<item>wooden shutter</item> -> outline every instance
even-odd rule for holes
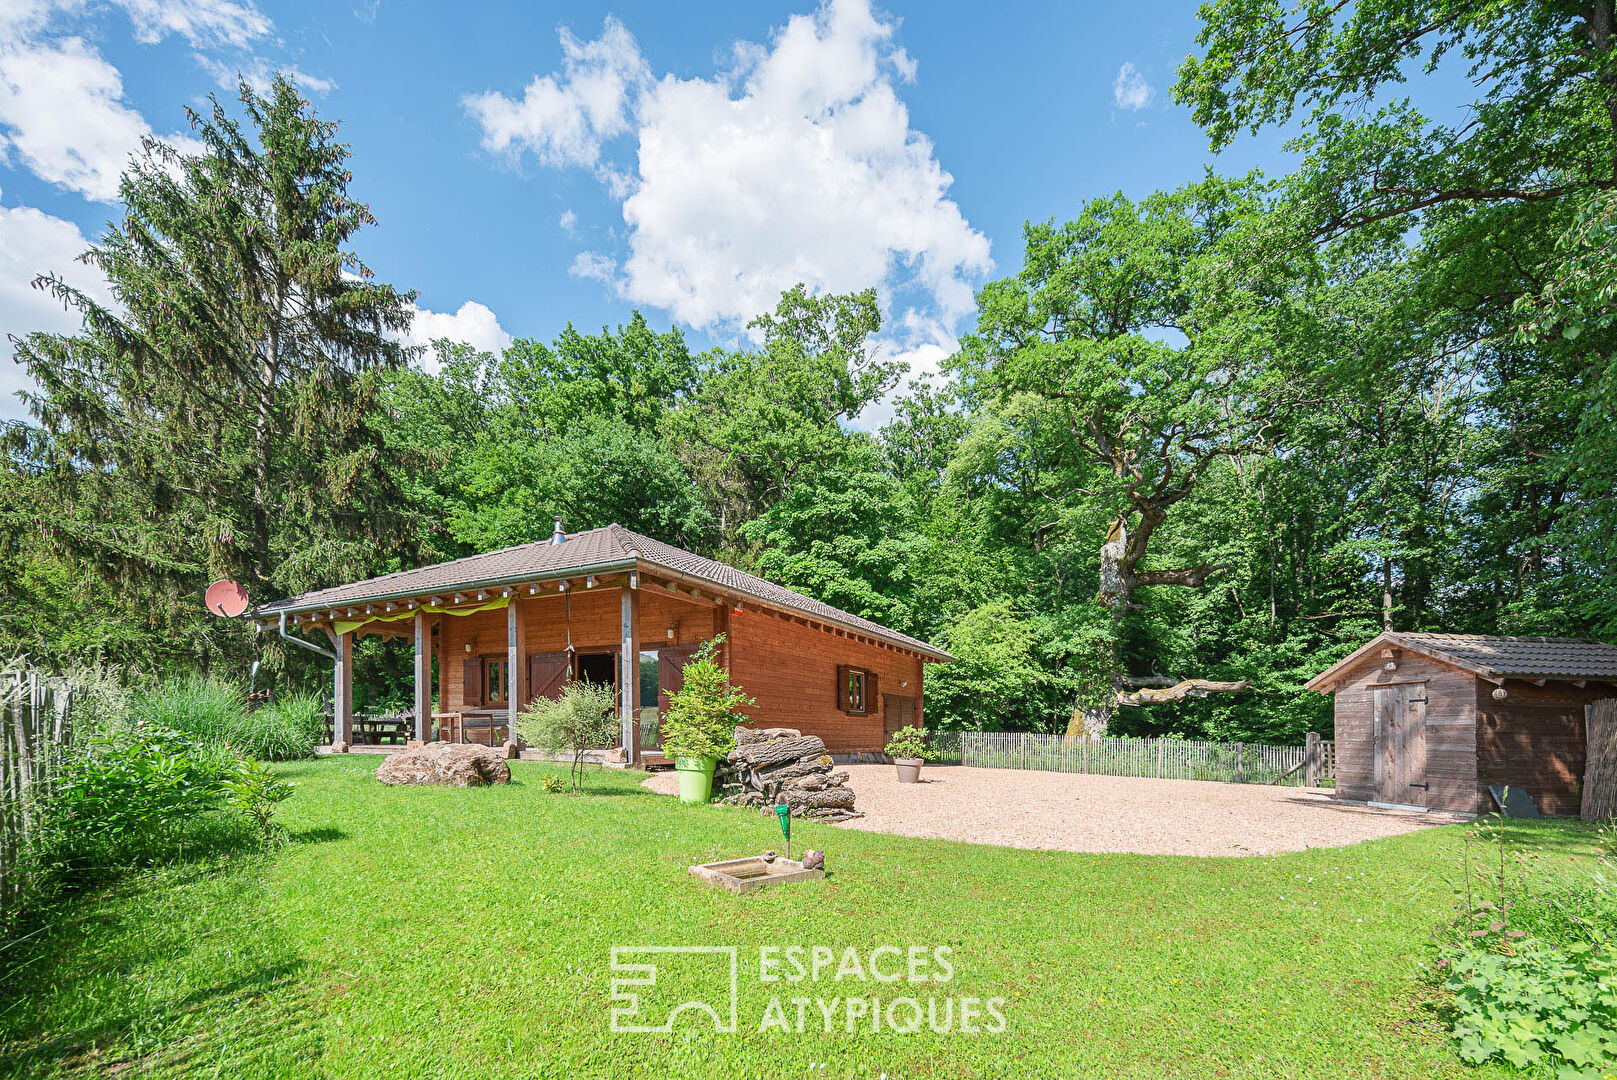
[[[865,671],[865,702],[864,715],[874,715],[878,713],[880,705],[878,677],[874,671]]]
[[[480,657],[468,657],[463,660],[463,683],[462,702],[464,706],[480,706],[483,702],[483,692],[482,661]]]
[[[554,700],[560,697],[566,685],[571,666],[569,653],[532,653],[529,658],[529,700],[547,699]]]
[[[846,713],[850,711],[849,677],[849,667],[845,665],[838,665],[836,670],[837,686],[837,708]]]

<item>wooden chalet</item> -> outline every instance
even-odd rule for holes
[[[1385,632],[1309,681],[1306,688],[1334,694],[1337,794],[1343,798],[1383,804],[1479,813],[1493,810],[1489,787],[1507,787],[1529,793],[1546,814],[1577,815],[1586,764],[1587,712],[1593,701],[1617,697],[1617,646],[1584,639]]]
[[[572,678],[612,684],[618,692],[623,758],[634,763],[657,750],[659,721],[671,692],[681,687],[683,667],[701,643],[722,633],[721,657],[733,680],[759,702],[751,714],[760,725],[790,727],[820,736],[833,753],[879,752],[897,727],[923,724],[924,665],[951,657],[926,643],[733,568],[614,525],[566,535],[559,521],[553,538],[307,593],[257,608],[248,617],[335,660],[334,744],[352,742],[352,662],[354,641],[366,633],[414,639],[414,738],[453,738],[497,743],[508,737],[511,706],[558,694]],[[317,631],[331,644],[328,652],[300,636]],[[438,658],[437,687],[433,686],[431,658]]]

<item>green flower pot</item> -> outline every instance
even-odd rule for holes
[[[678,775],[680,802],[690,804],[704,804],[709,800],[717,758],[711,757],[675,756],[675,768]]]

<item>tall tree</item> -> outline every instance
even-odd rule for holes
[[[150,139],[120,184],[124,215],[83,258],[107,276],[120,307],[107,308],[53,275],[37,281],[83,317],[79,335],[34,334],[17,343],[17,356],[42,389],[28,400],[40,429],[13,432],[13,448],[26,444],[48,482],[93,519],[57,534],[63,544],[84,546],[110,531],[126,540],[116,553],[102,543],[92,565],[134,579],[163,579],[197,596],[208,574],[238,576],[258,598],[365,575],[412,544],[414,519],[395,481],[402,466],[379,433],[374,416],[384,372],[408,359],[397,337],[410,325],[412,295],[379,283],[346,244],[374,216],[349,195],[348,149],[284,77],[262,95],[242,84],[240,120],[215,99],[210,110],[188,114],[203,152],[192,156]]]
[[[1028,226],[1025,267],[1017,276],[987,285],[979,300],[978,325],[955,362],[968,390],[980,399],[1033,395],[1057,408],[1070,491],[1108,509],[1096,597],[1112,623],[1097,668],[1106,686],[1078,703],[1074,724],[1103,731],[1116,704],[1145,704],[1214,691],[1244,689],[1245,683],[1185,678],[1169,689],[1135,689],[1121,663],[1123,638],[1131,613],[1141,607],[1135,590],[1151,586],[1200,587],[1225,566],[1206,562],[1166,568],[1146,566],[1151,538],[1218,460],[1264,452],[1307,387],[1300,363],[1309,320],[1293,301],[1307,267],[1288,263],[1268,236],[1272,229],[1260,193],[1252,184],[1213,179],[1136,204],[1121,196],[1093,201],[1072,223]]]

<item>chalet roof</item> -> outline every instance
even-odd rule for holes
[[[543,581],[583,574],[630,570],[665,570],[774,607],[797,612],[915,650],[937,660],[953,658],[934,646],[756,576],[640,534],[616,524],[570,534],[560,543],[537,541],[310,592],[260,606],[253,613],[258,616],[319,610],[339,606],[422,596],[426,594]]]
[[[1340,672],[1375,648],[1391,644],[1490,679],[1617,680],[1617,646],[1585,638],[1570,638],[1391,632],[1382,634],[1310,680],[1306,685],[1308,689],[1323,689]]]

